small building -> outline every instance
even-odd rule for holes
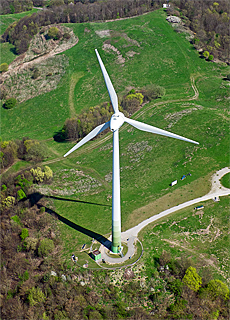
[[[204,206],[202,205],[200,206],[198,206],[194,208],[196,210],[200,210],[204,208]]]
[[[173,180],[175,181],[171,182],[170,186],[173,186],[177,184],[177,180]]]
[[[163,8],[169,8],[170,6],[170,4],[163,4]]]
[[[92,258],[96,261],[100,259],[101,258],[101,254],[99,250],[97,249],[93,251],[92,254]]]

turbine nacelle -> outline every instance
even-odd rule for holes
[[[124,122],[125,120],[124,114],[119,111],[112,115],[112,116],[110,120],[110,130],[113,132],[120,128]]]

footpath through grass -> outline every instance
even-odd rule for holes
[[[229,252],[229,239],[228,235],[229,225],[228,217],[229,201],[229,197],[223,197],[217,204],[211,200],[201,204],[205,205],[203,210],[195,211],[193,207],[185,209],[175,213],[168,217],[155,222],[149,225],[141,231],[139,235],[145,249],[144,258],[149,273],[152,272],[156,266],[156,261],[164,250],[169,253],[173,259],[184,260],[189,257],[199,269],[206,268],[210,269],[210,275],[215,273],[215,278],[229,282],[230,259]]]

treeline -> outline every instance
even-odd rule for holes
[[[29,42],[38,31],[40,27],[59,23],[77,23],[116,19],[120,18],[129,17],[142,14],[155,9],[162,5],[160,0],[118,0],[108,0],[106,1],[100,1],[92,3],[88,2],[84,3],[80,2],[76,2],[75,4],[61,5],[56,5],[44,10],[42,10],[29,16],[26,16],[10,25],[2,36],[2,41],[9,42],[14,45],[18,54],[25,52],[29,46]]]
[[[1,0],[0,5],[0,15],[9,14],[19,13],[22,12],[32,10],[34,4],[32,0]]]
[[[39,162],[43,160],[47,157],[48,154],[46,146],[41,142],[31,139],[27,137],[25,137],[21,140],[16,140],[4,141],[0,142],[0,162],[1,170],[4,170],[10,166],[18,159],[22,160],[36,162],[34,163]]]
[[[230,63],[229,57],[230,49],[230,8],[228,0],[215,1],[203,0],[172,0],[173,5],[168,9],[168,13],[180,16],[187,27],[188,27],[196,34],[193,40],[194,46],[198,49],[202,48],[205,51],[214,56],[214,58],[218,58],[226,62]]]
[[[114,112],[111,103],[105,103],[101,106],[97,106],[89,108],[88,112],[83,112],[79,114],[77,118],[71,118],[66,120],[64,125],[62,129],[54,135],[54,140],[60,142],[66,140],[77,140],[81,139],[89,133],[93,129],[97,126],[110,120],[111,117]],[[164,88],[157,85],[151,84],[140,90],[133,89],[125,95],[123,97],[119,105],[119,110],[125,114],[125,116],[129,117],[141,107],[143,103],[164,96],[165,92]],[[109,129],[103,132],[102,134],[106,133]]]

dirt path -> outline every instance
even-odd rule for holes
[[[82,72],[78,72],[80,73],[74,73],[71,77],[70,81],[69,94],[69,101],[70,117],[72,118],[76,117],[76,111],[74,105],[74,90],[76,85],[80,78],[84,76],[84,73]]]
[[[66,46],[62,46],[59,50],[56,46],[53,50],[36,58],[30,61],[26,62],[19,62],[20,60],[23,61],[25,54],[23,54],[16,58],[9,66],[8,71],[1,74],[0,79],[4,81],[7,78],[13,74],[18,72],[26,68],[31,67],[35,64],[37,64],[47,59],[56,55],[69,49],[74,46],[78,43],[79,39],[77,38],[75,42],[70,44]]]

